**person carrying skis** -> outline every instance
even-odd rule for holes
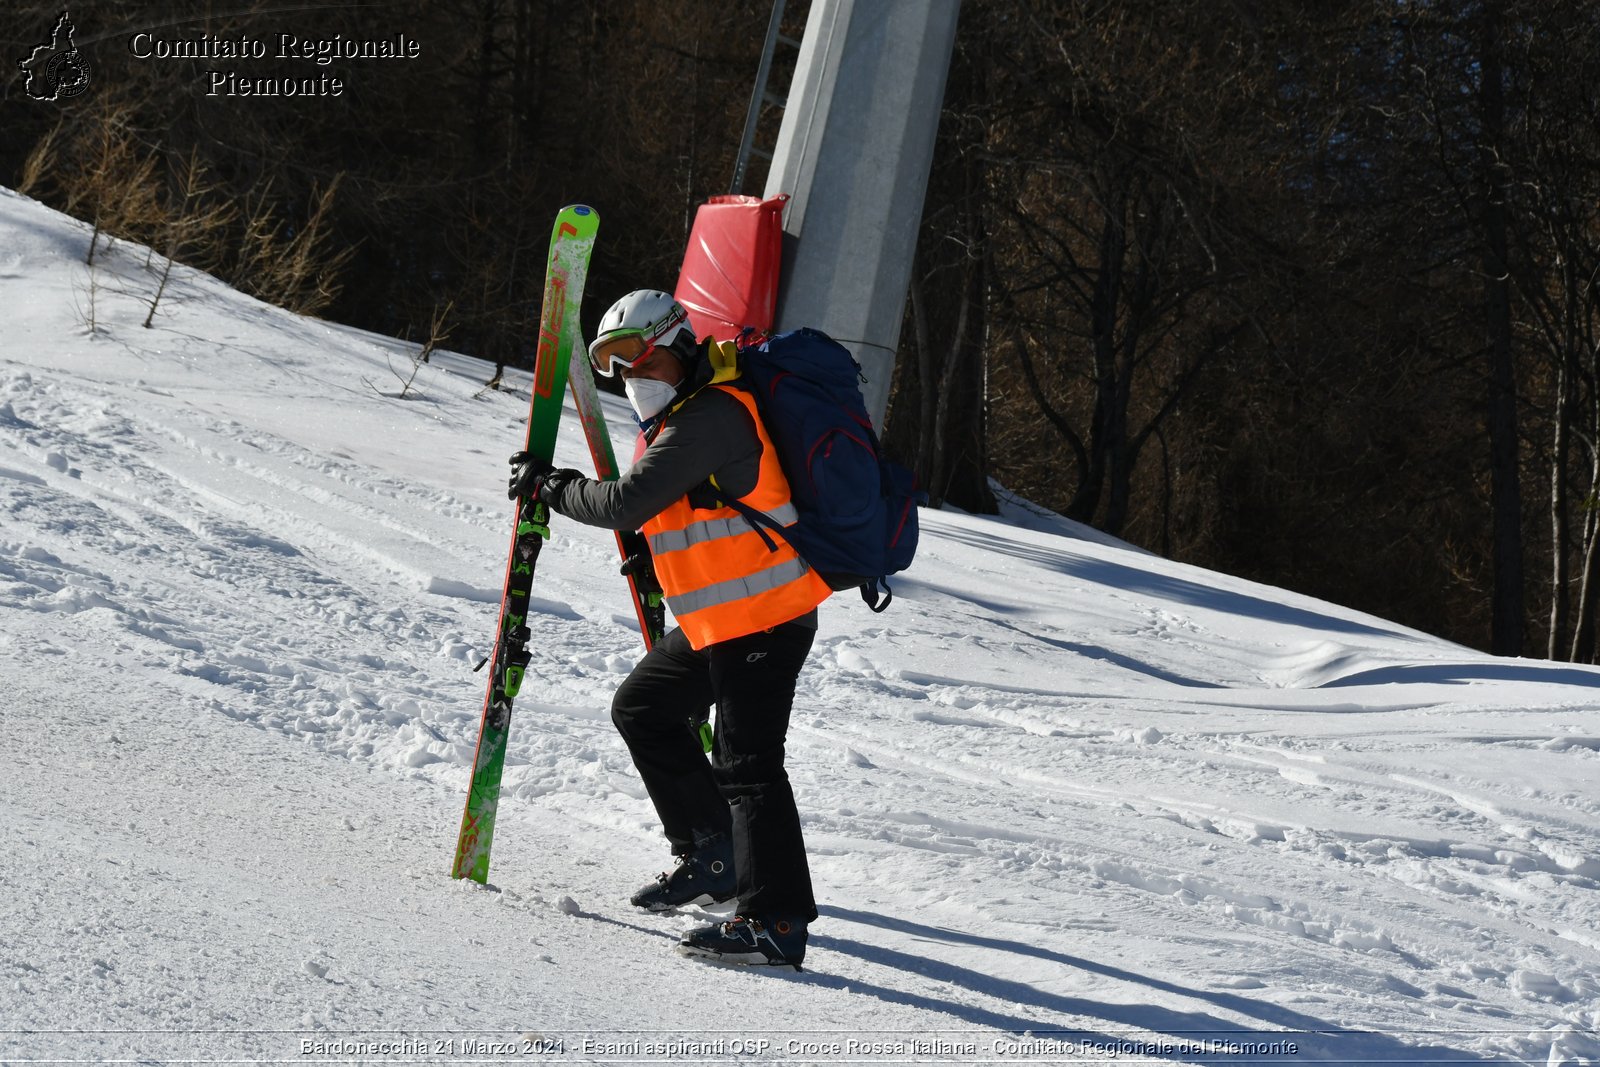
[[[598,374],[620,375],[649,445],[624,477],[598,482],[523,453],[513,456],[508,495],[535,498],[564,516],[589,525],[624,531],[643,530],[658,579],[679,625],[656,643],[617,689],[611,714],[649,793],[677,861],[675,869],[635,893],[631,903],[651,911],[737,899],[733,920],[691,930],[677,947],[681,954],[735,963],[801,965],[810,924],[817,916],[796,802],[784,768],[784,744],[798,676],[817,633],[817,607],[832,590],[785,541],[757,528],[725,501],[738,501],[787,526],[797,521],[786,479],[752,396],[727,382],[737,375],[734,344],[696,339],[686,310],[668,293],[640,289],[621,298],[605,314],[588,354]],[[707,764],[695,727],[716,706],[712,760]]]

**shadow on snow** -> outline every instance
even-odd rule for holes
[[[1253,619],[1335,633],[1405,638],[1412,636],[1400,628],[1380,626],[1309,609],[1280,604],[1264,598],[1109,561],[1090,558],[1065,550],[1035,545],[997,533],[931,528],[923,530],[924,536],[943,539],[1028,561],[1068,576],[1120,590],[1140,593]]]
[[[1030,984],[882,946],[832,936],[812,936],[812,944],[888,967],[903,970],[1013,1004],[1015,1015],[844,979],[818,979],[887,1000],[949,1013],[971,1024],[1063,1043],[1118,1042],[1145,1046],[1152,1052],[1190,1063],[1286,1063],[1322,1060],[1342,1062],[1485,1063],[1487,1058],[1444,1046],[1407,1044],[1388,1034],[1346,1029],[1294,1010],[1233,993],[1191,989],[1151,976],[1030,944],[963,932],[848,908],[824,906],[822,915],[944,943],[962,944],[1054,962],[1076,970],[1207,1003],[1215,1008],[1260,1021],[1260,1030],[1245,1029],[1236,1021],[1203,1011],[1185,1011],[1149,1004],[1126,1004],[1051,993]],[[1206,1042],[1263,1043],[1293,1041],[1297,1051],[1278,1054],[1240,1054],[1225,1050],[1203,1051]],[[1156,1035],[1106,1034],[1062,1027],[1054,1016],[1082,1016]]]

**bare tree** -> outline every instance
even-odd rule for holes
[[[313,315],[327,308],[339,294],[341,273],[354,256],[354,248],[340,245],[332,226],[332,212],[342,176],[336,176],[324,189],[313,189],[309,205],[297,222],[286,221],[273,197],[270,181],[257,190],[246,211],[246,228],[239,258],[232,276],[246,290],[263,299],[301,314]]]
[[[234,203],[218,198],[220,187],[212,178],[196,150],[192,150],[175,171],[173,193],[165,208],[166,220],[162,242],[163,265],[143,325],[150,329],[158,306],[167,288],[174,262],[194,254],[203,261],[191,265],[207,267],[221,260],[227,232],[238,215]]]
[[[136,112],[131,103],[110,96],[77,118],[58,154],[56,146],[60,127],[50,132],[35,148],[27,167],[36,188],[40,183],[40,174],[50,167],[52,183],[60,189],[66,212],[87,218],[93,225],[85,262],[93,265],[103,235],[109,244],[118,237],[145,239],[158,230],[163,214],[157,196],[158,157],[135,128]]]
[[[1217,30],[1209,8],[1191,3],[1150,18],[1121,3],[1102,9],[1029,3],[1018,7],[998,92],[1009,103],[995,116],[990,140],[991,194],[997,212],[994,287],[1006,318],[1005,335],[1027,393],[1069,459],[1055,468],[1071,477],[1065,510],[1072,517],[1118,533],[1128,520],[1139,458],[1204,368],[1239,332],[1247,316],[1235,309],[1219,325],[1196,322],[1196,308],[1217,312],[1228,302],[1197,300],[1234,277],[1240,252],[1251,240],[1222,177],[1247,178],[1253,125],[1246,118],[1265,96],[1248,37]],[[1229,76],[1202,89],[1199,52],[1210,71],[1227,70]]]

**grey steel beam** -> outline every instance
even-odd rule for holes
[[[868,411],[882,429],[960,6],[959,0],[813,0],[764,195],[792,194],[785,217],[785,245],[776,324],[779,330],[808,325],[820,328],[849,347],[862,366]]]

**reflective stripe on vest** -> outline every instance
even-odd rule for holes
[[[757,596],[805,576],[811,570],[802,558],[795,557],[746,577],[734,578],[692,591],[677,594],[670,599],[676,615],[682,615]]]
[[[694,545],[745,534],[755,529],[755,525],[742,515],[736,514],[732,517],[715,518],[700,520],[680,530],[671,530],[651,535],[649,545],[653,556],[685,549]],[[792,504],[785,504],[763,513],[782,527],[798,522],[798,513]]]

